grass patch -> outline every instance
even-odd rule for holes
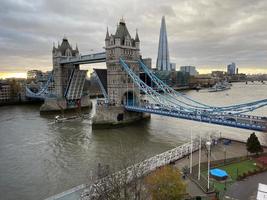
[[[236,180],[238,175],[241,175],[248,172],[248,171],[252,171],[259,168],[258,167],[258,166],[253,164],[256,163],[252,160],[247,160],[237,163],[235,163],[228,165],[220,167],[220,169],[222,169],[226,171],[228,173],[232,180]]]
[[[241,175],[248,172],[248,171],[252,171],[259,168],[257,167],[259,166],[254,165],[255,162],[252,160],[246,160],[236,163],[234,163],[227,165],[219,167],[217,168],[224,170],[228,173],[229,176],[226,182],[226,189],[230,185],[237,180],[238,175]],[[213,184],[216,190],[220,191],[224,190],[225,186],[225,183],[223,182],[219,182],[215,180],[211,179],[211,184]],[[204,171],[202,172],[203,176],[207,177],[207,171]]]

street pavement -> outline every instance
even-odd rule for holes
[[[228,158],[238,157],[247,155],[246,145],[243,143],[232,141],[229,145],[219,144],[211,148],[211,161],[224,159],[225,157]],[[205,196],[206,194],[194,183],[190,180],[186,180],[187,186],[187,191],[190,195],[195,196]],[[178,160],[175,164],[176,167],[181,171],[182,171],[183,167],[187,166],[188,168],[190,165],[190,161],[189,157],[185,157],[185,158]],[[198,164],[198,158],[199,152],[197,151],[193,153],[193,166]],[[201,155],[201,162],[207,162],[207,153],[203,148]],[[265,177],[266,179],[267,181],[267,177]],[[266,148],[265,151],[267,150]]]
[[[225,199],[234,200],[234,199],[239,200],[255,200],[257,196],[258,185],[259,183],[266,184],[267,184],[267,172],[266,172],[252,176],[249,177],[243,181],[240,181],[233,184],[227,191],[225,197]]]

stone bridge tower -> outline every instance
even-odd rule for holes
[[[137,102],[139,98],[139,91],[138,87],[133,84],[130,78],[128,78],[127,74],[122,67],[119,62],[120,56],[125,61],[132,70],[139,74],[139,68],[137,60],[140,59],[140,42],[137,31],[135,38],[132,38],[128,31],[125,21],[121,19],[114,35],[113,34],[109,35],[108,29],[107,31],[105,41],[106,55],[107,77],[107,88],[108,92],[109,100],[112,105],[118,106],[122,106],[127,101],[126,97],[135,99],[133,101]],[[127,90],[131,92],[127,95]]]
[[[139,88],[135,85],[131,79],[124,70],[119,61],[121,57],[135,73],[139,76],[139,68],[138,59],[140,59],[140,42],[139,37],[137,31],[135,37],[136,38],[132,38],[127,28],[125,21],[121,19],[117,27],[115,34],[109,34],[108,29],[107,31],[105,41],[106,56],[107,76],[107,92],[109,99],[109,106],[97,105],[96,110],[96,114],[93,120],[93,125],[96,127],[101,127],[104,125],[114,125],[127,123],[142,119],[145,117],[150,116],[142,113],[129,112],[124,109],[124,104],[128,103],[130,104],[134,103],[135,104],[139,102],[140,93]]]
[[[72,70],[76,67],[78,70],[80,66],[66,65],[62,65],[58,62],[63,58],[71,58],[78,57],[79,55],[79,51],[77,46],[76,45],[76,49],[73,49],[71,45],[69,44],[68,40],[65,36],[62,41],[61,46],[59,43],[57,48],[54,46],[52,51],[53,61],[54,78],[55,84],[55,93],[58,98],[60,98],[64,96],[64,92]]]
[[[52,54],[53,68],[54,88],[53,92],[55,96],[54,98],[46,98],[44,103],[39,110],[44,111],[55,111],[59,110],[64,109],[74,108],[78,106],[77,101],[81,107],[85,107],[88,103],[86,98],[86,104],[83,97],[81,97],[85,78],[87,70],[80,70],[79,64],[71,64],[73,63],[65,64],[61,64],[62,59],[63,60],[77,59],[80,57],[79,50],[76,44],[76,48],[72,48],[67,38],[65,36],[61,43],[57,47],[53,46]]]

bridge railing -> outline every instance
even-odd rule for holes
[[[112,189],[112,185],[110,185],[110,180],[114,177],[116,177],[116,179],[119,179],[121,184],[129,183],[133,180],[151,172],[156,169],[174,162],[190,154],[191,150],[191,142],[184,144],[173,149],[169,150],[165,152],[152,157],[141,162],[133,165],[111,175],[96,181],[95,183],[89,186],[87,190],[86,189],[84,193],[82,193],[81,198],[83,200],[90,200],[98,195],[101,195],[96,191],[100,188],[110,188],[111,191]],[[200,140],[196,139],[192,141],[192,150],[193,152],[198,150],[199,148],[199,141]],[[217,136],[213,136],[211,137],[213,141],[219,138],[215,137]]]
[[[148,104],[144,105],[140,104],[141,105],[135,105],[133,106],[129,105],[125,105],[125,108],[130,111],[152,113],[161,115],[173,117],[186,119],[191,120],[204,122],[209,123],[234,127],[253,130],[261,131],[265,131],[266,129],[266,123],[255,123],[257,124],[251,123],[254,121],[249,120],[244,122],[240,121],[233,121],[221,118],[217,118],[221,116],[214,115],[210,115],[204,116],[200,114],[194,113],[189,113],[181,111],[173,110],[169,110],[159,106],[156,104]]]

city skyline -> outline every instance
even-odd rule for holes
[[[21,77],[25,76],[27,70],[38,69],[45,71],[52,69],[52,53],[53,42],[60,41],[65,34],[73,45],[77,43],[81,53],[96,52],[103,51],[104,41],[107,25],[113,32],[114,26],[122,15],[131,28],[130,33],[135,31],[131,29],[137,28],[141,42],[141,52],[144,57],[152,57],[154,68],[156,64],[157,50],[161,17],[165,15],[168,28],[168,36],[171,62],[176,63],[177,67],[184,65],[194,65],[200,73],[206,73],[212,70],[226,70],[227,63],[236,62],[240,73],[267,73],[267,32],[264,28],[267,21],[266,11],[267,1],[243,1],[239,0],[233,1],[182,1],[178,2],[172,1],[147,1],[142,4],[138,0],[131,3],[127,1],[119,1],[115,4],[108,1],[95,2],[79,1],[75,3],[63,1],[48,3],[44,1],[8,1],[4,0],[0,9],[0,30],[1,58],[0,69],[0,77],[16,74]]]

